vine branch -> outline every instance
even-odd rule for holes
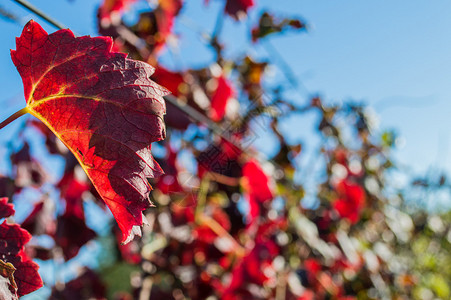
[[[59,29],[63,29],[67,28],[62,24],[52,18],[37,8],[27,1],[25,0],[12,0],[26,9],[38,16],[45,21],[51,25]]]

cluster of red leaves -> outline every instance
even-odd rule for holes
[[[189,76],[185,76],[186,72],[173,72],[162,67],[158,67],[152,78],[160,84],[164,86],[176,97],[180,99],[186,100],[189,105],[195,108],[200,112],[216,122],[222,121],[226,114],[228,104],[235,95],[235,89],[232,83],[223,73],[217,74],[216,70],[218,66],[213,64],[210,68],[191,70]],[[178,129],[185,129],[191,123],[186,114],[168,102],[168,112],[165,120],[168,127],[172,127]],[[205,103],[204,99],[208,99],[209,103]]]
[[[0,289],[2,299],[13,299],[18,296],[22,296],[40,288],[43,284],[38,272],[38,267],[36,263],[32,262],[24,250],[25,245],[30,241],[31,235],[17,224],[10,224],[5,220],[0,226],[0,275],[8,279],[8,288],[9,294],[6,290]],[[8,203],[8,198],[0,198],[0,218],[7,218],[12,216],[15,212],[12,204]],[[4,281],[3,279],[2,286]]]
[[[158,55],[164,47],[168,39],[172,38],[172,33],[174,24],[174,20],[181,10],[183,2],[182,0],[158,0],[158,4],[154,10],[140,14],[139,18],[136,24],[130,27],[126,26],[121,20],[122,14],[125,9],[127,4],[134,1],[114,0],[105,0],[99,9],[99,33],[106,36],[111,36],[114,40],[115,49],[119,51],[127,50],[132,57],[154,63]]]

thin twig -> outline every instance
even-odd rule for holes
[[[12,0],[41,18],[42,19],[51,25],[59,29],[63,29],[68,28],[52,18],[25,0]]]

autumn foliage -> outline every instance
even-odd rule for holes
[[[26,135],[19,134],[20,146],[10,148],[11,174],[0,175],[0,197],[0,217],[4,220],[0,227],[0,298],[15,299],[45,286],[33,294],[54,299],[282,299],[293,300],[324,299],[420,299],[427,294],[442,299],[449,299],[451,272],[438,267],[438,260],[450,263],[450,215],[429,215],[421,210],[410,210],[386,176],[396,169],[392,155],[396,134],[377,131],[373,125],[371,113],[360,103],[335,104],[317,95],[294,97],[296,86],[270,84],[268,69],[276,68],[285,82],[293,80],[286,64],[277,63],[270,54],[265,60],[249,52],[235,57],[226,52],[228,46],[221,37],[221,27],[226,22],[250,22],[249,45],[255,45],[282,33],[308,33],[308,22],[296,16],[280,16],[277,12],[259,11],[257,0],[216,0],[223,4],[213,34],[200,34],[215,60],[204,66],[170,68],[162,57],[178,45],[176,28],[186,4],[183,0],[156,1],[129,21],[124,17],[138,1],[103,0],[97,10],[99,37],[76,36],[67,28],[49,34],[35,21],[27,22],[10,55],[24,83],[25,108],[15,116],[29,113],[22,130],[38,135],[47,156],[59,159],[61,176],[50,173],[44,161],[35,157]],[[302,118],[308,115],[316,117],[314,134],[319,140],[314,147],[299,137],[288,139],[284,122],[290,118]],[[14,221],[14,202],[33,202],[19,224]],[[274,150],[267,158],[261,154],[267,150],[256,145],[263,136],[269,140],[264,146]],[[53,275],[38,272],[38,264],[47,271],[53,265]],[[430,186],[429,181],[413,181],[416,187]],[[300,133],[306,128],[290,128],[290,132]],[[444,177],[436,187],[448,187]],[[205,0],[202,4],[207,8],[213,4]],[[94,261],[86,262],[86,252]],[[64,278],[61,270],[69,270]]]

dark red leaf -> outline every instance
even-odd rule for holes
[[[4,197],[5,198],[0,198],[0,219],[9,217],[15,213],[14,206],[10,203],[8,203],[8,198]]]
[[[9,177],[7,177],[0,175],[0,197],[6,197],[10,199],[13,197],[14,193],[20,190],[20,188],[16,187],[15,183],[13,179]]]
[[[40,163],[32,157],[30,153],[30,149],[29,144],[25,142],[22,148],[17,152],[12,154],[10,158],[14,168],[15,172],[15,182],[16,186],[21,187],[33,186],[34,187],[40,187],[47,179],[47,175]]]
[[[106,287],[99,275],[90,269],[86,268],[82,270],[81,275],[65,284],[63,289],[58,289],[58,286],[54,287],[51,295],[49,299],[54,300],[71,300],[106,299]]]
[[[65,173],[63,177],[60,181],[57,186],[60,190],[61,194],[61,198],[65,200],[66,204],[65,215],[73,215],[83,220],[84,220],[84,216],[83,201],[82,196],[84,192],[90,190],[90,186],[88,182],[83,181],[76,177],[75,170]]]
[[[237,20],[247,15],[247,10],[255,5],[254,0],[227,0],[225,8],[226,13],[228,14]]]
[[[250,283],[252,283],[261,286],[270,279],[262,270],[265,267],[271,266],[273,259],[280,253],[280,249],[273,241],[269,240],[268,241],[256,244],[253,249],[242,258],[236,265],[232,272],[232,276],[230,284],[225,291],[223,298],[230,299],[241,299],[231,296],[238,293],[242,293],[246,290],[244,288]]]
[[[241,177],[242,174],[241,169],[241,165],[238,161],[238,158],[243,151],[230,142],[223,138],[221,138],[220,143],[211,145],[197,157],[198,163],[198,174],[201,178],[205,172],[209,171],[230,177],[235,177],[233,178]]]
[[[12,264],[16,270],[14,272],[13,276],[17,286],[17,294],[20,296],[30,293],[38,288],[42,287],[42,281],[38,273],[38,266],[28,258],[24,251],[24,246],[31,239],[31,235],[17,224],[7,224],[5,220],[0,226],[0,258],[3,262]],[[0,206],[7,205],[2,199]]]
[[[151,188],[146,178],[160,175],[162,171],[151,155],[151,143],[165,138],[163,118],[165,107],[163,97],[168,92],[148,78],[155,71],[149,64],[128,59],[125,54],[111,52],[112,42],[110,38],[102,37],[92,38],[87,36],[76,38],[70,30],[61,30],[49,35],[35,21],[30,21],[25,27],[21,35],[17,40],[17,50],[11,51],[13,61],[22,77],[28,112],[44,122],[62,141],[71,150],[107,205],[111,210],[123,233],[122,242],[129,241],[136,234],[140,235],[140,227],[143,223],[142,211],[153,205],[148,198]]]
[[[43,286],[43,282],[38,273],[38,269],[39,269],[38,265],[31,260],[22,253],[22,261],[15,264],[17,270],[14,274],[14,276],[18,286],[18,295],[21,296],[32,292],[38,289]]]
[[[91,240],[96,237],[96,233],[91,229],[87,227],[85,221],[73,215],[65,215],[58,217],[57,222],[57,228],[54,237],[56,244],[62,248],[65,260],[69,260],[77,255],[81,247]]]
[[[178,173],[179,171],[176,164],[177,153],[173,150],[171,146],[167,146],[167,155],[165,159],[161,164],[164,170],[165,170],[165,174],[158,178],[156,186],[161,192],[165,194],[178,193],[183,192],[183,188],[180,183],[178,179]]]

